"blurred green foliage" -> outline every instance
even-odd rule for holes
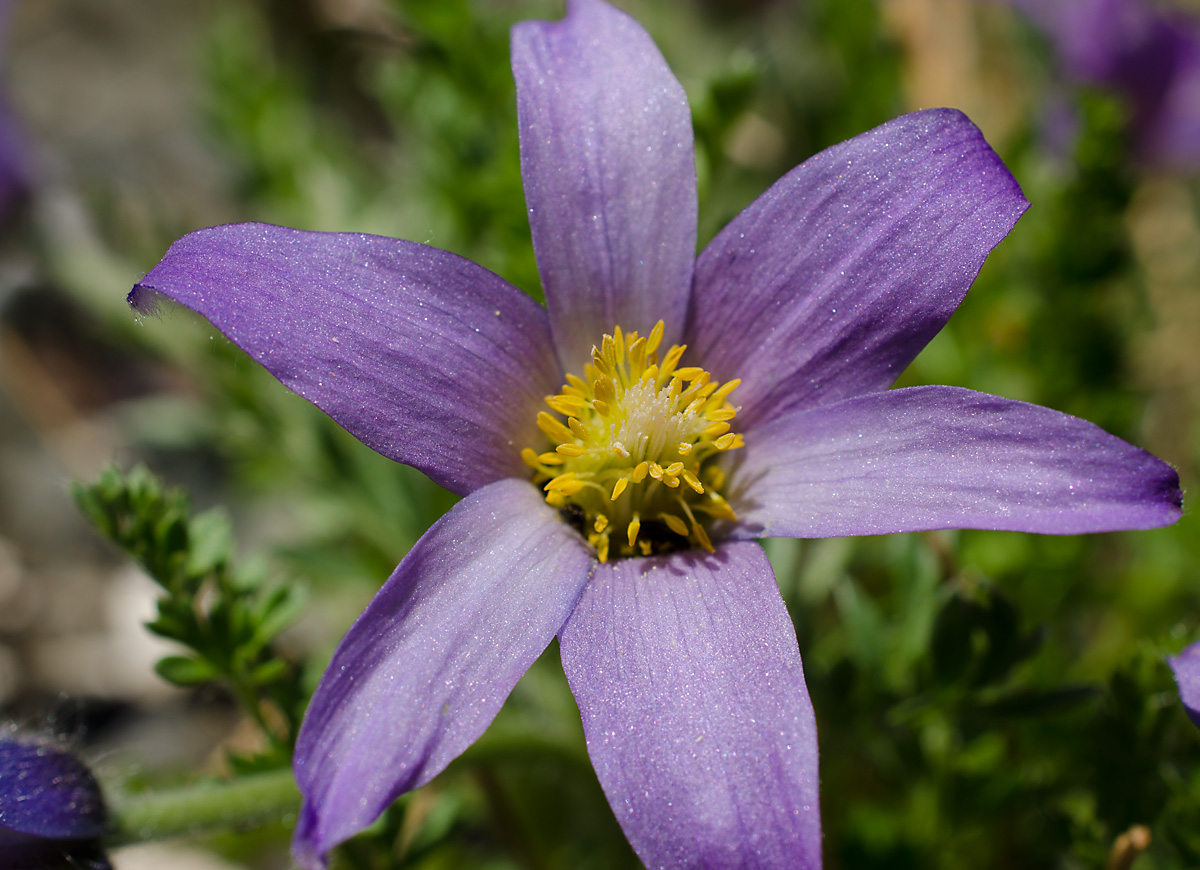
[[[1190,514],[1169,530],[1060,539],[978,531],[766,544],[797,627],[820,730],[827,868],[1088,868],[1104,866],[1117,837],[1139,823],[1153,834],[1138,870],[1200,867],[1200,736],[1181,711],[1164,657],[1198,636],[1200,535]],[[231,200],[240,217],[319,229],[375,232],[427,242],[473,258],[536,296],[540,293],[521,191],[507,29],[518,19],[560,15],[557,2],[392,0],[372,27],[332,26],[286,2],[219,3],[201,66],[208,132],[238,172]],[[1046,139],[1033,101],[1046,84],[1046,46],[1016,26],[980,31],[1004,42],[988,51],[1030,60],[1031,92],[1020,123],[994,142],[1034,206],[992,257],[957,315],[904,376],[901,383],[950,383],[1033,401],[1086,417],[1180,466],[1187,489],[1200,462],[1195,406],[1180,405],[1183,437],[1154,443],[1150,410],[1178,398],[1144,376],[1145,345],[1159,318],[1131,239],[1131,208],[1153,173],[1129,160],[1126,111],[1108,94],[1070,92],[1079,127],[1066,149]],[[185,471],[201,456],[217,480],[188,480],[209,498],[229,498],[234,518],[273,517],[275,554],[311,591],[313,602],[297,636],[318,666],[406,549],[454,500],[416,473],[379,458],[283,388],[207,326],[182,315],[146,325],[145,350],[187,376],[189,390],[128,419],[129,430],[156,467]],[[646,24],[684,83],[695,111],[703,240],[805,156],[905,111],[904,71],[915,59],[871,0],[657,3],[622,4]],[[524,679],[488,734],[430,786],[401,800],[372,829],[339,851],[340,867],[636,867],[588,765],[578,718],[552,646]],[[195,653],[159,667],[179,684],[218,676],[244,695],[277,690],[258,678],[261,668],[285,668],[283,709],[297,713],[295,670],[275,658],[269,643],[294,597],[257,587],[231,571],[225,527],[211,515],[194,516],[141,471],[79,490],[80,503],[98,526],[146,566],[167,592],[155,630],[188,644]],[[271,865],[248,841],[223,839],[221,850]],[[220,591],[205,609],[189,611],[185,600],[202,586]],[[1172,179],[1197,212],[1193,179]],[[228,659],[208,642],[218,635],[230,643]]]
[[[167,681],[184,688],[220,682],[234,694],[260,730],[268,748],[258,757],[230,757],[235,770],[247,771],[288,765],[305,702],[302,668],[278,649],[275,637],[298,617],[305,603],[299,586],[278,584],[265,586],[261,573],[244,567],[234,570],[230,519],[217,508],[193,516],[183,492],[167,489],[142,465],[125,474],[109,467],[94,484],[73,486],[74,501],[96,529],[135,560],[165,591],[157,602],[157,617],[145,626],[155,634],[183,645],[189,654],[162,656],[155,669]]]

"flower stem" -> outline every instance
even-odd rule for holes
[[[227,781],[209,781],[178,788],[113,798],[110,806],[112,820],[107,840],[110,845],[150,841],[209,831],[247,829],[298,812],[300,799],[290,768],[274,771],[250,775]]]

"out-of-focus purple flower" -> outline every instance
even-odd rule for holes
[[[302,867],[321,867],[329,850],[367,825],[398,795],[429,781],[484,731],[519,678],[556,634],[600,782],[635,851],[648,866],[815,868],[821,866],[816,732],[793,627],[757,537],[816,537],[966,526],[1064,534],[1165,525],[1180,516],[1178,477],[1166,464],[1083,421],[1047,409],[952,387],[887,388],[956,309],[986,257],[1028,206],[1015,181],[967,118],[951,109],[913,113],[820,153],[779,180],[695,257],[697,203],[692,130],[686,97],[648,35],[633,20],[599,0],[572,0],[563,21],[520,23],[512,36],[523,180],[546,309],[481,266],[421,244],[364,235],[315,233],[264,225],[219,226],[183,237],[130,294],[131,305],[147,313],[165,296],[202,314],[274,374],[380,453],[420,469],[464,499],[422,537],[346,635],[312,701],[297,746],[295,770],[304,798],[293,851]]]
[[[1172,669],[1178,686],[1181,700],[1188,715],[1195,724],[1200,728],[1200,641],[1187,647],[1179,655],[1168,659],[1168,663]]]
[[[30,175],[28,149],[5,96],[0,92],[0,218],[7,216],[29,192]],[[6,0],[0,0],[0,52],[5,42],[7,31],[7,21],[11,4]]]
[[[66,751],[40,743],[0,738],[0,857],[0,865],[9,870],[41,870],[58,867],[78,867],[99,868],[108,866],[95,844],[104,832],[107,818],[106,810],[98,784],[85,765]]]
[[[1118,93],[1129,103],[1131,129],[1139,158],[1150,162],[1180,166],[1194,166],[1200,163],[1200,23],[1181,12],[1166,11],[1145,0],[1012,0],[1055,44],[1065,73],[1076,81],[1106,87]]]

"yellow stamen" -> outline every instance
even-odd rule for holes
[[[688,537],[688,528],[684,521],[677,516],[663,513],[660,517],[672,531],[681,536]]]
[[[546,412],[539,412],[537,419],[537,427],[552,440],[560,442],[572,440],[574,436],[568,428]]]
[[[681,365],[686,346],[664,346],[665,324],[658,320],[646,336],[616,328],[600,338],[579,375],[567,373],[558,394],[546,397],[546,410],[537,414],[537,426],[549,443],[520,450],[522,462],[531,469],[532,482],[543,488],[548,506],[558,509],[573,528],[580,529],[600,560],[661,554],[689,547],[713,551],[708,524],[736,518],[721,492],[726,475],[715,463],[722,452],[744,446],[744,439],[731,429],[739,409],[727,400],[740,383],[737,378],[718,383],[704,367]],[[642,517],[652,518],[653,534],[641,535]]]
[[[587,407],[587,403],[582,397],[578,397],[560,394],[556,396],[550,396],[545,398],[546,404],[553,410],[567,416],[581,412]]]
[[[659,320],[651,330],[647,340],[646,349],[648,353],[655,352],[661,343],[665,329],[665,325],[663,320]]]
[[[741,379],[732,379],[724,384],[711,395],[710,400],[715,403],[724,401],[741,383]]]

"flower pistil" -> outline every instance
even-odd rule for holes
[[[678,366],[687,345],[673,345],[660,360],[658,353],[665,327],[660,320],[647,337],[615,327],[593,351],[582,378],[568,372],[560,394],[546,397],[546,404],[566,421],[544,411],[538,414],[538,427],[555,446],[542,454],[525,447],[521,457],[535,472],[533,480],[546,491],[546,500],[594,546],[600,561],[697,547],[714,550],[706,526],[715,519],[737,519],[721,492],[726,476],[712,459],[745,443],[730,425],[738,410],[728,399],[741,380],[734,379],[718,385],[703,368]]]

